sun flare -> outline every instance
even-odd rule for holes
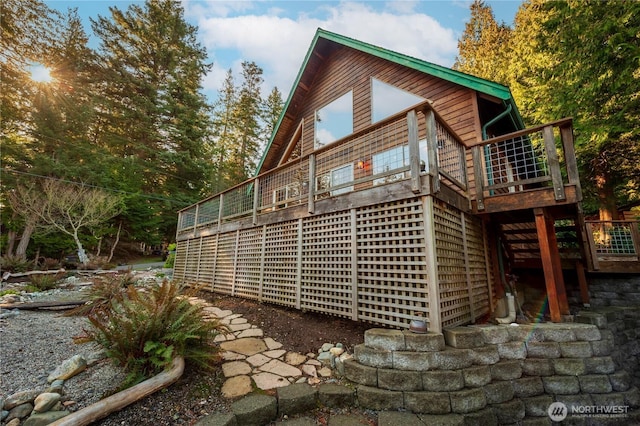
[[[30,71],[32,80],[39,83],[50,83],[53,79],[50,72],[49,68],[45,67],[45,66],[40,64],[36,64],[31,67]]]

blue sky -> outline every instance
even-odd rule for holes
[[[280,1],[260,1],[182,0],[187,21],[198,28],[198,40],[207,50],[213,69],[202,82],[209,100],[215,99],[228,69],[232,67],[238,83],[240,64],[245,60],[256,62],[264,71],[264,96],[276,85],[286,99],[317,28],[321,28],[448,67],[452,66],[457,52],[457,42],[469,17],[470,0],[435,1],[431,0],[353,1],[324,1],[312,0]],[[85,30],[92,38],[92,47],[97,47],[97,41],[91,32],[89,17],[96,19],[98,15],[110,17],[109,5],[124,10],[131,4],[144,2],[125,0],[79,0],[71,1],[47,0],[48,6],[63,11],[75,7],[85,24]],[[492,7],[497,21],[511,25],[522,0],[494,0],[485,2]]]

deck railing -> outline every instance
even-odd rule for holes
[[[619,261],[638,260],[640,253],[640,224],[638,221],[626,220],[619,220],[615,221],[585,221],[589,241],[595,269],[600,261]]]
[[[259,215],[278,210],[306,204],[310,213],[314,211],[315,201],[351,192],[360,191],[402,180],[410,180],[412,190],[417,193],[422,191],[421,175],[432,175],[432,189],[437,192],[441,181],[468,198],[465,148],[460,139],[432,108],[429,101],[408,109],[306,155],[264,173],[243,183],[180,211],[178,223],[178,236],[202,228],[210,228],[244,217],[252,217],[255,224]]]
[[[486,140],[472,145],[478,210],[484,210],[484,200],[488,197],[549,187],[553,188],[554,196],[557,201],[566,200],[565,184],[575,185],[579,192],[580,185],[574,147],[571,119],[565,119],[526,129]]]

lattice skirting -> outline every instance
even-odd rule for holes
[[[393,327],[406,328],[418,315],[432,321],[431,330],[468,323],[489,312],[490,290],[484,230],[481,221],[439,201],[425,202],[426,196],[411,199],[319,215],[179,241],[177,247],[174,278],[193,285],[202,285],[211,291]],[[435,244],[427,242],[428,235],[435,235]],[[434,228],[432,234],[425,231],[430,227]],[[435,261],[428,261],[431,255]]]

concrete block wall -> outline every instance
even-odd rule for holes
[[[622,370],[629,374],[632,386],[640,388],[640,309],[636,307],[614,307],[610,306],[581,311],[575,318],[576,322],[594,325],[599,329],[602,337],[601,342],[591,342],[597,354],[607,354],[612,358],[617,370]]]
[[[640,306],[640,275],[599,275],[591,274],[588,279],[588,284],[590,299],[590,305],[595,308],[609,306],[621,307],[636,306]]]
[[[404,410],[427,415],[441,423],[461,418],[479,424],[550,424],[547,411],[551,403],[558,401],[569,406],[620,405],[629,406],[630,416],[639,421],[640,391],[633,384],[633,376],[614,361],[614,333],[586,320],[582,323],[514,325],[482,325],[451,328],[439,333],[415,334],[409,331],[372,329],[365,332],[364,343],[354,348],[354,358],[344,363],[346,378],[357,384],[357,400],[361,407],[377,410]]]

